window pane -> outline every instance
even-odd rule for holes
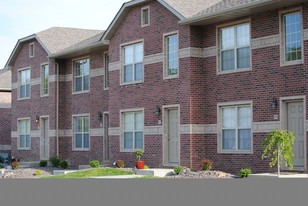
[[[241,48],[237,50],[237,63],[238,63],[237,67],[238,69],[241,68],[246,68],[250,67],[250,48],[248,47],[244,48]]]
[[[135,113],[135,130],[143,130],[143,124],[144,126],[143,117],[143,113]]]
[[[231,128],[236,128],[236,123],[237,119],[236,110],[235,108],[224,108],[222,109],[223,117],[223,127],[224,129]]]
[[[84,148],[89,148],[89,134],[84,134]]]
[[[133,132],[124,132],[124,149],[133,149]]]
[[[30,97],[30,84],[27,84],[26,86],[26,90],[25,97]]]
[[[134,129],[134,113],[125,113],[124,116],[124,130],[127,131],[133,131]]]
[[[135,64],[135,81],[138,81],[143,79],[143,64],[141,63],[137,64]]]
[[[76,77],[75,81],[76,79],[75,84],[75,91],[78,91],[76,92],[81,91],[82,91],[82,77]]]
[[[129,82],[133,81],[133,67],[132,65],[128,65],[124,67],[124,82]]]
[[[26,135],[20,135],[20,147],[23,148],[25,147],[25,143]]]
[[[240,107],[238,110],[238,115],[239,121],[238,119],[239,124],[239,128],[251,128],[251,108],[249,107]]]
[[[83,87],[84,92],[85,90],[89,90],[89,76],[84,76],[84,78],[83,76],[84,80],[83,84],[84,82]]]
[[[149,22],[148,23],[149,17],[148,19],[149,11],[148,9],[145,9],[141,12],[143,12],[143,25],[147,25]]]
[[[235,130],[223,130],[223,134],[222,143],[223,149],[235,150],[236,148]]]
[[[239,134],[238,141],[238,149],[246,150],[250,150],[251,148],[251,130],[249,129],[242,129],[244,130],[239,130],[238,133],[239,133],[238,136]]]
[[[237,47],[242,47],[249,46],[250,44],[250,31],[249,24],[242,24],[244,25],[240,25],[236,27],[237,31]]]
[[[234,33],[234,27],[231,27],[227,28],[221,29],[221,48],[222,50],[226,50],[233,49],[235,47],[234,40],[235,40]]]
[[[26,83],[29,84],[30,84],[30,69],[24,71],[26,71]]]
[[[26,135],[25,137],[26,139],[26,143],[25,147],[29,148],[30,146],[30,135]]]
[[[89,75],[90,71],[90,69],[89,60],[83,60],[83,75]]]
[[[143,149],[143,132],[136,132],[135,135],[135,149]]]
[[[234,55],[234,50],[231,50],[227,51],[222,51],[221,55],[222,61],[222,71],[225,71],[235,69],[235,64],[234,60],[235,62]]]
[[[136,45],[135,46],[135,63],[143,62],[143,44],[138,44]]]
[[[21,85],[20,88],[20,98],[25,98],[26,96],[26,86],[25,85]]]
[[[133,57],[134,47],[132,46],[128,46],[124,48],[124,57],[125,55],[124,63],[125,65],[130,64],[132,64],[134,59]]]
[[[89,132],[89,125],[90,127],[89,122],[89,117],[83,117],[83,124],[84,122],[83,128],[83,132]]]
[[[302,58],[302,40],[301,19],[301,15],[298,11],[297,13],[288,14],[284,16],[285,30],[285,49],[286,61],[290,61],[299,60]]]
[[[82,134],[76,134],[76,140],[75,147],[78,148],[82,148]]]
[[[167,71],[168,69],[167,74],[170,75],[174,75],[178,74],[178,35],[167,36]]]
[[[76,131],[74,132],[82,132],[82,118],[78,117],[76,117],[75,121],[76,119],[76,125],[75,129]]]

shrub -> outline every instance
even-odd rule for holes
[[[117,160],[116,162],[116,166],[119,168],[124,168],[125,166],[125,164],[123,160]]]
[[[11,163],[11,166],[13,170],[19,169],[19,162],[17,161],[15,161]]]
[[[241,178],[248,177],[249,174],[253,174],[252,173],[251,169],[245,168],[243,169],[241,169],[239,173],[239,175]]]
[[[55,156],[51,156],[53,157],[50,157],[49,161],[50,161],[53,167],[58,167],[60,165],[60,161],[62,161],[58,158],[60,157]]]
[[[144,165],[144,168],[142,169],[150,169],[148,165]]]
[[[2,165],[0,165],[0,169],[3,169],[5,167]]]
[[[36,170],[34,174],[32,175],[36,176],[44,174],[43,173],[43,171],[41,170]]]
[[[138,149],[135,151],[136,159],[137,157],[139,162],[141,157],[144,153],[144,150]]]
[[[1,155],[0,158],[0,163],[4,163],[4,159]]]
[[[42,160],[39,162],[39,166],[42,167],[46,167],[48,163],[46,160]]]
[[[68,167],[68,162],[65,160],[61,160],[59,164],[62,169],[67,169]]]
[[[207,170],[211,170],[212,168],[213,162],[212,161],[208,159],[203,159],[205,160],[201,160],[201,166],[202,170],[205,170],[203,171]]]
[[[182,171],[183,167],[179,165],[180,166],[176,166],[174,169],[174,173],[177,175]]]
[[[99,168],[100,166],[100,162],[97,160],[93,160],[89,162],[89,164],[91,167],[92,168]]]

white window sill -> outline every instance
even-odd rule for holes
[[[243,72],[252,71],[252,70],[251,66],[250,68],[246,68],[236,69],[224,71],[218,71],[217,75],[229,74]]]
[[[300,65],[304,64],[304,60],[297,60],[295,61],[291,61],[281,62],[280,66],[282,67],[289,66]]]
[[[30,151],[32,149],[30,148],[19,148],[16,150],[25,151]]]
[[[121,83],[120,86],[127,86],[131,85],[140,84],[144,83],[144,81],[134,81],[136,82],[131,82]]]
[[[29,97],[25,98],[18,98],[18,101],[27,100],[32,99]]]
[[[91,90],[87,90],[83,91],[74,92],[71,94],[75,95],[89,93],[90,91]]]
[[[220,154],[253,154],[253,151],[251,150],[221,150],[217,152]]]
[[[85,152],[89,152],[90,150],[90,148],[83,149],[81,148],[75,148],[71,151]]]
[[[179,78],[179,75],[171,75],[167,76],[164,76],[164,80],[167,80]]]

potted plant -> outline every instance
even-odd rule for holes
[[[135,154],[138,159],[138,161],[136,161],[136,168],[139,169],[143,169],[145,164],[145,161],[139,159],[141,158],[141,157],[144,153],[144,151],[140,149],[139,149],[135,151]]]

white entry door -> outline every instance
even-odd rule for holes
[[[48,160],[49,158],[49,133],[48,135],[49,127],[49,119],[47,117],[43,117],[42,119],[41,117],[41,130],[40,147],[40,159],[43,160]]]
[[[293,132],[295,139],[294,145],[293,147],[294,157],[293,161],[295,170],[296,169],[304,169],[305,164],[305,160],[304,133],[304,118],[305,120],[304,113],[304,106],[303,102],[293,102],[287,104],[288,114],[288,130]]]
[[[178,110],[176,109],[170,109],[172,110],[168,110],[168,136],[167,134],[168,142],[168,153],[169,159],[168,157],[169,163],[175,164],[178,164],[179,162],[180,155],[179,146],[180,142],[179,131],[179,123]]]

